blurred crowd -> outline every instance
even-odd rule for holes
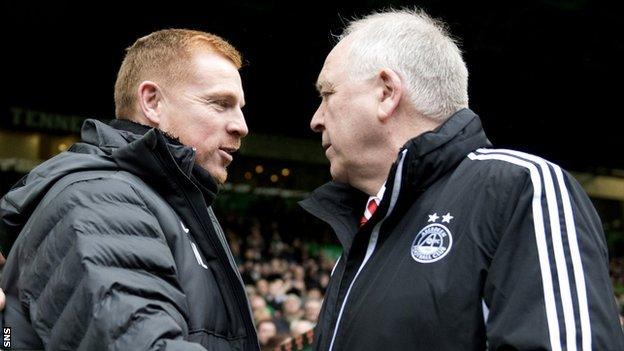
[[[610,260],[610,274],[615,292],[617,302],[619,307],[620,315],[620,321],[624,328],[624,257],[615,257]]]
[[[321,307],[323,297],[339,252],[339,247],[325,236],[311,237],[310,226],[306,225],[283,230],[288,226],[286,218],[262,222],[259,218],[243,219],[239,216],[226,215],[222,224],[246,287],[262,350],[272,350],[288,339],[308,332],[315,326]],[[298,235],[292,235],[293,229],[297,231]]]

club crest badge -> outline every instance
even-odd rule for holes
[[[451,231],[444,225],[439,223],[435,223],[438,218],[437,214],[429,215],[430,219],[429,222],[435,222],[426,226],[419,231],[414,240],[411,247],[411,255],[414,260],[421,263],[430,263],[435,262],[445,257],[450,252],[453,241]],[[450,218],[454,218],[448,213],[444,221],[445,222],[450,223]]]

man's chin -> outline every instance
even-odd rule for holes
[[[330,166],[330,174],[332,178],[333,181],[338,182],[346,182],[347,179],[346,178],[344,174],[344,172],[342,172],[338,169],[334,169],[338,167],[334,167]]]
[[[213,172],[209,172],[217,184],[221,185],[225,183],[227,181],[227,177],[228,175],[226,170],[219,170],[221,171]]]
[[[224,176],[219,178],[215,177],[213,177],[217,183],[217,184],[221,185],[225,183],[227,180],[227,175]]]
[[[204,169],[213,179],[217,184],[221,185],[225,183],[227,179],[228,174],[227,169],[223,168],[217,168],[201,165],[199,166]]]

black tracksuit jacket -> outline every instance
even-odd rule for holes
[[[469,109],[458,112],[436,130],[413,138],[402,148],[386,182],[386,191],[378,209],[363,227],[357,228],[368,196],[349,186],[332,182],[321,187],[301,203],[302,207],[331,226],[343,246],[343,253],[332,274],[316,331],[316,350],[515,350],[624,350],[624,340],[609,276],[607,250],[600,219],[583,189],[571,176],[556,165],[534,156],[513,151],[491,149],[478,117]]]
[[[1,285],[7,295],[7,305],[1,316],[2,326],[11,328],[11,349],[84,350],[260,350],[243,285],[220,227],[210,207],[216,195],[217,185],[205,171],[194,165],[194,151],[165,137],[161,132],[125,121],[115,120],[109,125],[87,119],[82,130],[82,142],[35,168],[0,201],[0,233],[4,242],[4,254],[16,237],[3,271]]]

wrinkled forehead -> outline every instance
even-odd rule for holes
[[[317,80],[317,88],[326,88],[331,85],[335,85],[338,80],[342,80],[346,78],[346,69],[348,66],[348,56],[351,38],[348,36],[341,40],[330,52],[327,57]]]

